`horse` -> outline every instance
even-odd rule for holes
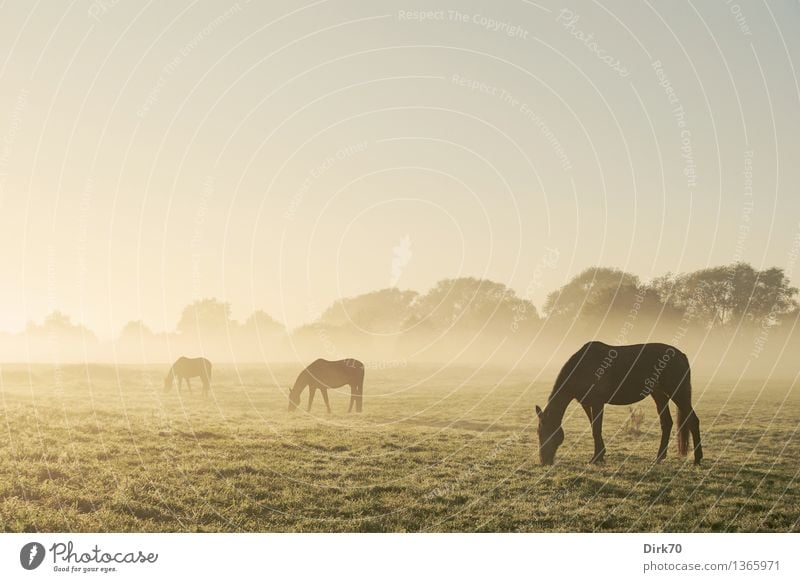
[[[321,391],[328,413],[331,413],[327,390],[349,385],[351,390],[351,397],[348,413],[352,411],[354,403],[358,413],[362,412],[364,369],[363,363],[355,359],[350,358],[336,361],[330,361],[323,359],[317,359],[304,369],[298,376],[289,396],[289,412],[294,411],[299,404],[302,391],[308,386],[309,390],[308,410],[310,412],[316,390]]]
[[[192,358],[180,357],[174,363],[167,374],[164,380],[164,387],[166,391],[171,388],[173,384],[173,380],[177,378],[179,391],[185,378],[189,390],[191,391],[190,377],[200,377],[203,384],[203,389],[204,395],[207,395],[209,390],[212,371],[212,364],[207,358]]]
[[[561,424],[567,406],[575,399],[581,404],[590,422],[594,441],[594,452],[591,463],[604,463],[605,447],[602,435],[603,408],[605,404],[626,405],[641,401],[649,395],[654,399],[660,419],[661,439],[655,462],[661,462],[666,456],[669,439],[673,423],[669,408],[670,399],[676,404],[678,411],[677,445],[680,456],[687,456],[690,433],[694,444],[694,464],[699,465],[703,457],[700,435],[699,420],[692,407],[690,368],[687,356],[675,347],[661,343],[614,346],[597,341],[587,343],[570,357],[559,373],[544,411],[537,405],[539,448],[540,461],[544,466],[553,464],[557,450],[564,440],[564,433]]]

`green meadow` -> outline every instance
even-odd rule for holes
[[[212,394],[204,398],[196,380],[192,391],[163,390],[164,366],[4,365],[0,370],[0,529],[4,531],[215,532],[353,531],[357,532],[592,531],[800,531],[800,433],[800,397],[789,381],[737,382],[694,380],[694,403],[700,419],[706,457],[701,467],[676,456],[673,436],[667,461],[654,465],[660,430],[652,399],[638,404],[645,416],[638,432],[628,426],[629,407],[606,407],[604,435],[608,452],[605,466],[590,465],[592,441],[587,420],[577,403],[569,407],[565,421],[566,439],[552,467],[538,465],[533,407],[546,401],[555,374],[493,368],[414,366],[367,370],[363,414],[347,414],[348,388],[330,392],[333,414],[327,415],[318,393],[311,413],[306,413],[307,391],[297,413],[287,412],[287,391],[300,367],[287,365],[216,366]]]

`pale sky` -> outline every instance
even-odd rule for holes
[[[307,322],[337,298],[396,285],[423,291],[443,277],[476,276],[504,282],[541,307],[545,295],[588,266],[616,266],[645,278],[745,259],[756,267],[783,266],[800,282],[791,243],[800,231],[800,91],[795,66],[800,60],[800,4],[793,2],[429,2],[338,1],[257,3],[12,0],[0,6],[0,331],[16,331],[58,308],[104,337],[116,335],[127,320],[141,319],[155,330],[173,329],[184,304],[209,295],[231,302],[236,319],[260,308],[291,327]]]

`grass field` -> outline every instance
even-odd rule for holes
[[[695,402],[703,433],[706,458],[701,468],[676,457],[673,437],[667,462],[653,465],[660,429],[651,399],[641,404],[646,414],[642,434],[633,437],[622,429],[629,409],[607,406],[604,436],[608,450],[606,466],[588,465],[593,446],[587,420],[577,403],[569,408],[565,424],[566,438],[553,467],[538,466],[532,407],[545,402],[553,377],[489,369],[414,367],[367,371],[363,415],[345,414],[350,395],[344,390],[331,392],[332,415],[327,415],[319,393],[310,416],[303,411],[288,414],[286,390],[299,370],[297,366],[216,366],[212,397],[162,389],[164,367],[3,366],[0,389],[0,529],[7,531],[800,531],[800,433],[800,393],[787,382],[710,383],[695,379]]]

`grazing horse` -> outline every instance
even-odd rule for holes
[[[602,437],[603,408],[605,404],[628,405],[652,396],[656,404],[660,419],[661,440],[656,459],[657,463],[665,458],[673,422],[669,408],[670,399],[676,404],[678,411],[678,453],[683,456],[687,454],[690,433],[694,444],[694,462],[699,465],[703,456],[700,437],[699,420],[692,407],[691,398],[690,366],[686,355],[673,346],[660,343],[614,346],[595,341],[586,344],[571,356],[560,372],[544,410],[537,405],[539,446],[541,464],[553,464],[557,449],[565,439],[561,423],[567,407],[574,398],[581,404],[591,424],[594,443],[593,463],[600,463],[604,461],[605,447]]]
[[[185,379],[187,386],[191,392],[190,378],[195,377],[200,377],[203,384],[203,391],[206,396],[209,390],[212,371],[212,364],[208,359],[202,358],[192,358],[180,357],[175,362],[167,374],[164,381],[164,386],[165,390],[170,389],[173,384],[173,380],[177,378],[178,382],[179,391]]]
[[[317,359],[303,370],[299,375],[290,393],[289,412],[295,410],[299,404],[302,391],[308,386],[309,392],[308,411],[310,411],[316,390],[321,391],[328,413],[331,413],[327,390],[349,385],[351,390],[351,397],[348,412],[351,412],[354,404],[357,412],[362,412],[364,369],[363,363],[354,359],[347,359],[335,361],[330,361],[323,359]]]

